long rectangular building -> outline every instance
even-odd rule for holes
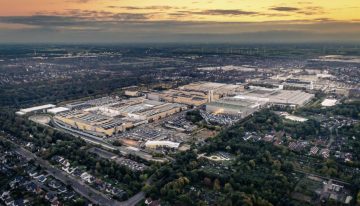
[[[66,112],[58,114],[54,118],[55,120],[72,127],[83,131],[91,133],[98,136],[110,136],[115,133],[123,131],[133,126],[133,124],[120,118],[114,118],[94,113],[82,111],[69,111],[71,112]]]
[[[271,105],[284,106],[297,107],[302,106],[309,102],[316,95],[298,90],[292,90],[270,89],[262,88],[254,87],[253,87],[249,90],[241,93],[236,96],[234,98],[249,100],[261,101],[269,103]]]
[[[264,102],[258,102],[251,100],[246,100],[230,97],[228,97],[206,104],[206,111],[210,113],[217,114],[227,114],[239,116],[240,118],[244,118],[252,114],[260,109],[266,105],[266,103]]]
[[[22,109],[21,109],[17,112],[15,113],[18,115],[24,115],[30,113],[38,112],[41,111],[46,112],[47,109],[55,108],[57,106],[52,104],[51,104],[48,104],[44,105],[33,107]]]
[[[244,85],[239,85],[229,84],[209,82],[197,82],[186,85],[182,86],[176,89],[172,89],[164,91],[150,93],[146,96],[150,99],[169,102],[178,103],[195,106],[203,105],[209,102],[215,101],[225,96],[233,95],[244,90]]]
[[[185,105],[174,103],[169,103],[150,100],[141,97],[139,98],[135,98],[123,100],[119,99],[111,99],[103,98],[99,100],[90,100],[95,103],[92,107],[88,107],[74,109],[70,111],[60,113],[54,116],[55,120],[71,127],[99,136],[111,136],[119,132],[125,131],[127,129],[142,124],[158,120],[181,111],[187,108]],[[90,105],[89,101],[84,103],[85,104]]]

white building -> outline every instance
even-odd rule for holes
[[[47,109],[55,108],[57,106],[52,104],[51,104],[48,104],[44,105],[33,107],[22,109],[21,109],[17,112],[15,113],[18,115],[24,115],[30,113],[42,111],[42,112],[46,112]]]
[[[62,112],[69,111],[69,108],[63,107],[55,107],[57,108],[48,109],[47,112],[51,114],[57,114]]]
[[[147,141],[145,144],[146,148],[155,149],[161,147],[169,148],[178,149],[180,145],[180,143],[169,141]]]
[[[256,87],[254,87],[246,91],[241,93],[233,98],[237,98],[246,100],[250,100],[269,103],[271,105],[286,106],[295,107],[302,106],[311,100],[311,99],[316,95],[305,92],[298,90],[290,90],[272,89]]]
[[[335,99],[325,99],[321,104],[322,106],[327,107],[335,106],[337,102],[337,100]]]
[[[251,100],[246,100],[238,98],[228,97],[227,98],[223,98],[219,100],[206,104],[206,111],[210,113],[217,114],[231,114],[241,116],[239,117],[244,118],[257,111],[265,105],[266,103],[261,101],[259,102]]]
[[[285,115],[285,119],[286,119],[298,122],[304,122],[308,120],[308,119],[302,117],[291,115]]]

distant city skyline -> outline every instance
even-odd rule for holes
[[[150,43],[157,42],[164,43],[185,42],[216,43],[220,42],[237,43],[246,43],[329,42],[360,42],[360,6],[358,0],[334,0],[330,1],[322,0],[313,1],[301,0],[270,0],[266,1],[256,0],[208,0],[204,1],[194,0],[155,0],[151,1],[143,0],[124,1],[120,0],[53,0],[49,1],[39,0],[0,0],[0,43],[137,43]]]

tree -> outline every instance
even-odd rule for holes
[[[96,162],[96,167],[95,165],[96,171],[100,171],[101,169],[101,167],[100,162]]]
[[[179,196],[179,200],[180,204],[178,205],[193,205],[191,200],[189,196],[185,194]]]
[[[226,183],[224,186],[224,191],[228,193],[229,193],[233,192],[233,188],[231,184],[230,183]]]
[[[217,191],[220,191],[221,187],[219,179],[215,179],[213,186],[213,189]]]
[[[249,163],[252,168],[255,168],[256,165],[255,160],[250,160]]]
[[[211,179],[207,177],[205,177],[203,181],[204,183],[207,187],[211,187],[212,183]]]
[[[76,201],[75,199],[74,206],[84,206],[85,204],[85,200],[81,198],[78,198]]]

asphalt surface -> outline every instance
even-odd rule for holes
[[[57,179],[67,184],[70,184],[76,192],[83,196],[95,204],[104,205],[121,205],[115,200],[111,200],[105,195],[87,185],[80,180],[74,178],[63,171],[50,165],[50,163],[49,162],[38,157],[34,154],[26,150],[21,147],[18,147],[14,149],[21,155],[29,159],[32,159],[36,161],[41,167],[46,169],[49,174],[53,176]]]

